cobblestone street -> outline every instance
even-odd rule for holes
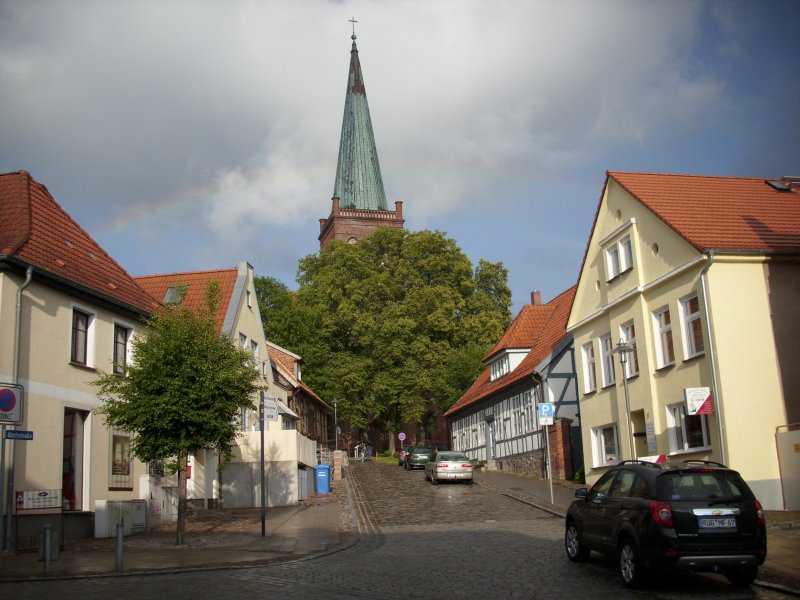
[[[780,598],[781,594],[757,588],[738,590],[719,577],[679,575],[660,579],[643,591],[633,592],[623,589],[614,565],[596,556],[585,565],[567,562],[562,548],[563,520],[478,485],[446,484],[435,486],[425,481],[423,471],[407,472],[395,466],[370,463],[349,467],[350,500],[361,541],[348,549],[311,560],[269,566],[145,576],[134,576],[11,584],[2,587],[7,597],[90,598],[146,598],[159,596],[190,597],[201,600],[250,595],[268,599],[445,598],[575,598],[589,596],[594,599],[646,598],[693,599]]]

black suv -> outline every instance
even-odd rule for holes
[[[586,560],[592,550],[617,558],[622,579],[626,586],[634,587],[644,582],[650,569],[678,569],[721,572],[735,585],[747,586],[756,579],[758,566],[766,559],[766,533],[764,513],[761,505],[738,473],[718,463],[707,461],[685,461],[681,464],[634,461],[623,461],[604,473],[589,491],[585,488],[578,489],[566,515],[565,547],[567,556],[572,562]]]

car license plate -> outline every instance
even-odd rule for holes
[[[732,517],[727,517],[723,518],[717,517],[712,518],[710,517],[698,518],[699,523],[698,527],[703,529],[736,528],[736,519]]]
[[[449,475],[448,473],[448,478],[452,478],[450,479],[457,478],[461,478],[463,474],[451,473]]]

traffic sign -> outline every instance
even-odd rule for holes
[[[264,398],[264,421],[278,421],[278,413],[277,398],[268,396]]]
[[[539,403],[538,408],[539,406],[538,416],[540,425],[553,425],[554,419],[554,403]]]
[[[23,386],[0,383],[0,424],[7,425],[18,425],[22,423],[23,418],[22,414],[24,394]]]
[[[15,430],[7,430],[5,433],[5,439],[28,441],[33,440],[33,431]]]
[[[406,439],[406,435],[403,431],[398,434],[398,438],[401,442],[405,440]]]

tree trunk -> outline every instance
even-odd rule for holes
[[[186,471],[187,457],[184,453],[178,456],[178,494],[179,492],[176,540],[176,545],[184,545],[187,504],[187,490]]]

